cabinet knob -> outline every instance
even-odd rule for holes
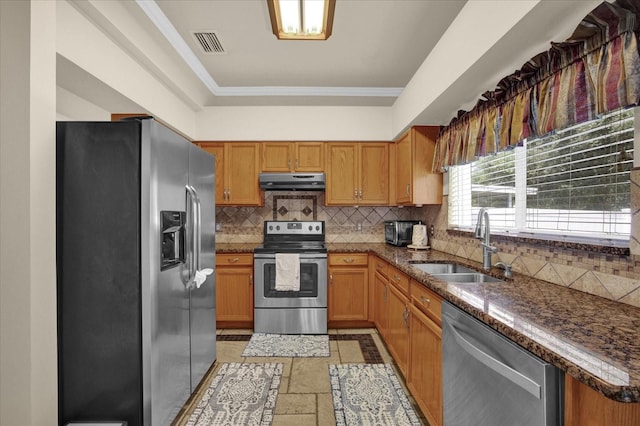
[[[354,261],[354,259],[352,258],[345,258],[344,257],[343,262],[348,263],[353,263]]]
[[[428,305],[430,304],[431,300],[427,298],[423,297],[425,296],[420,296],[420,300],[421,300],[423,304]]]
[[[333,275],[334,274],[330,273],[330,285],[334,284],[333,283]]]
[[[291,160],[288,160],[287,162],[287,166],[290,170],[291,168]]]
[[[407,184],[406,187],[406,195],[409,196],[410,194],[410,184]]]
[[[228,263],[237,263],[240,259],[237,257],[233,257],[235,258],[227,258]]]
[[[297,158],[295,161],[295,169],[297,170],[299,166],[299,161]]]
[[[249,285],[252,286],[253,286],[253,274],[250,275]]]

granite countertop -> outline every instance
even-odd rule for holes
[[[501,270],[494,268],[489,274],[504,280],[496,283],[449,283],[436,279],[412,266],[411,262],[455,262],[481,271],[481,264],[463,258],[432,250],[418,251],[390,246],[383,243],[328,243],[328,252],[373,252],[444,298],[528,350],[611,399],[623,402],[640,402],[640,308],[624,304],[515,273],[512,279],[503,279]],[[257,244],[222,244],[217,247],[219,252],[251,252]]]
[[[261,244],[259,243],[216,243],[216,254],[235,253],[253,253],[254,248]]]

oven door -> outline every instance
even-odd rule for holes
[[[254,308],[270,308],[327,307],[327,255],[323,253],[300,253],[300,291],[281,291],[275,290],[275,273],[276,269],[275,254],[254,254],[255,293],[254,300]]]

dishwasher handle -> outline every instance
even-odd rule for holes
[[[542,399],[541,392],[541,386],[524,375],[498,360],[475,346],[463,337],[460,332],[456,329],[452,323],[445,318],[444,322],[451,330],[451,334],[458,344],[470,355],[490,369],[524,389],[538,399]]]

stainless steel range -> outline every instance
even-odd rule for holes
[[[327,250],[325,244],[324,221],[265,221],[264,226],[264,244],[254,250],[255,291],[254,296],[254,331],[264,333],[293,334],[327,334]],[[277,267],[276,257],[287,260],[291,266],[291,261],[296,262],[295,268],[299,279],[293,288],[279,287],[277,280],[282,281],[282,276],[277,277],[276,270],[281,276],[291,271],[283,271],[281,264]]]

